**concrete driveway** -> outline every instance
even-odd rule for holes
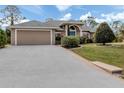
[[[71,52],[67,51],[64,49],[60,47],[56,46],[50,46],[52,45],[47,46],[43,45],[45,46],[14,46],[9,48],[1,49],[0,50],[0,87],[8,87],[15,88],[13,87],[19,88],[26,87],[24,88],[33,87],[38,87],[36,88],[43,87],[60,87],[64,88],[69,87],[89,87],[87,88],[96,87],[124,87],[124,81],[107,73],[92,65],[86,62],[84,62],[71,54]]]

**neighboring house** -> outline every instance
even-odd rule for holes
[[[23,23],[17,24],[13,26],[10,26],[9,28],[11,31],[11,44],[14,45],[28,45],[32,44],[31,45],[35,44],[50,45],[50,44],[53,45],[55,44],[55,37],[57,33],[58,35],[58,33],[62,35],[63,36],[83,36],[84,34],[88,35],[89,38],[91,38],[91,34],[89,30],[88,32],[88,29],[85,29],[84,24],[82,22],[78,21],[71,20],[69,21],[64,21],[52,20],[48,20],[44,22],[36,21],[31,21]]]

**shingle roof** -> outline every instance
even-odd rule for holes
[[[38,28],[36,27],[43,28],[60,28],[61,25],[68,24],[82,24],[82,22],[78,21],[61,21],[55,20],[43,22],[33,20],[33,21],[26,22],[14,25],[15,26],[11,26],[11,28],[24,28],[28,27],[26,28],[31,27],[33,27],[36,28],[34,27]]]
[[[86,25],[83,25],[82,28],[83,31],[91,31],[91,28]]]
[[[18,24],[16,24],[10,27],[12,28],[25,27],[23,28],[28,27],[40,27],[42,23],[40,21],[36,21],[35,20],[31,21]]]

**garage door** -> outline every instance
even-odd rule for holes
[[[50,39],[50,31],[19,31],[18,29],[17,34],[17,45],[49,45],[51,40]]]

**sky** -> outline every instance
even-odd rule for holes
[[[110,22],[115,20],[119,20],[124,21],[124,6],[114,5],[116,6],[108,5],[72,5],[74,6],[68,5],[40,5],[42,6],[38,5],[19,5],[16,7],[19,7],[22,16],[26,17],[26,19],[21,21],[22,22],[28,21],[31,20],[45,21],[48,18],[52,18],[56,20],[85,20],[88,16],[92,16],[95,17],[95,20],[100,23],[101,22],[106,21]],[[0,10],[4,8],[6,6],[2,5],[0,6]],[[0,12],[0,19],[4,17]]]

